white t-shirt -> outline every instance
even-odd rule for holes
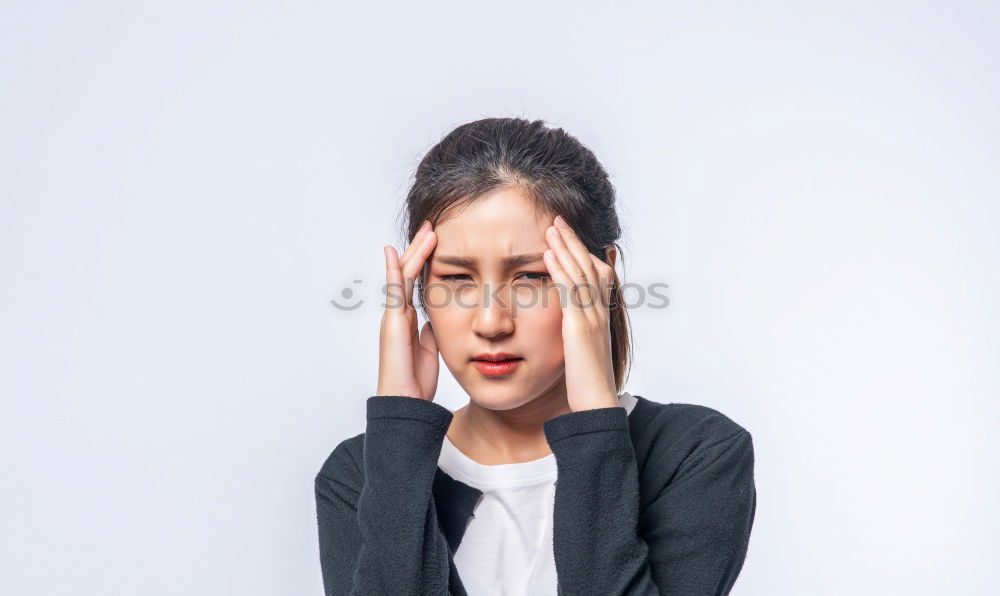
[[[553,547],[553,515],[557,468],[554,454],[523,463],[491,465],[480,464],[464,454],[445,435],[438,465],[448,475],[483,492],[454,557],[456,568],[469,596],[538,596],[555,595],[557,583]],[[619,396],[619,402],[630,414],[636,403],[636,398],[626,392]]]

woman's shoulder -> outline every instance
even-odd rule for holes
[[[720,411],[708,406],[690,403],[657,401],[641,395],[636,395],[636,416],[630,417],[636,419],[643,432],[667,433],[673,435],[682,435],[691,434],[708,438],[724,438],[750,431]]]
[[[753,468],[753,443],[751,433],[739,423],[715,408],[691,403],[661,402],[637,395],[636,408],[630,418],[630,427],[640,468],[654,468],[671,476],[678,470],[705,465],[717,466],[728,461]]]
[[[334,480],[360,491],[363,481],[363,453],[365,432],[363,432],[341,441],[326,458],[317,474],[317,479]]]

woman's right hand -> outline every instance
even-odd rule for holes
[[[439,369],[438,349],[430,321],[426,322],[418,336],[417,327],[417,313],[412,304],[413,291],[416,279],[421,273],[426,260],[436,245],[437,238],[429,221],[425,221],[400,258],[393,246],[384,246],[386,264],[386,307],[382,317],[380,331],[380,354],[377,396],[408,396],[432,401],[434,397],[438,381]]]

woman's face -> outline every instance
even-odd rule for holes
[[[476,405],[493,410],[506,410],[516,408],[562,387],[564,372],[560,295],[544,264],[542,253],[549,247],[543,235],[554,217],[538,211],[518,189],[508,188],[485,195],[447,216],[434,227],[437,243],[424,270],[425,303],[443,361]],[[473,362],[478,355],[505,352],[521,358],[512,372],[489,375]]]

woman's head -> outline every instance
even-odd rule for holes
[[[487,118],[459,126],[428,151],[420,163],[406,201],[406,236],[411,241],[424,220],[432,221],[438,242],[428,261],[416,292],[422,309],[431,322],[442,358],[461,386],[479,406],[500,410],[513,409],[555,390],[564,382],[560,295],[540,255],[548,248],[544,233],[556,215],[562,215],[592,254],[613,266],[620,251],[621,230],[615,206],[615,192],[607,174],[592,152],[561,128],[548,128],[542,120],[530,121],[518,118]],[[613,368],[618,391],[623,388],[630,357],[630,338],[621,285],[616,275],[610,307]],[[514,373],[498,377],[486,376],[471,363],[476,354],[507,352],[523,358]]]

